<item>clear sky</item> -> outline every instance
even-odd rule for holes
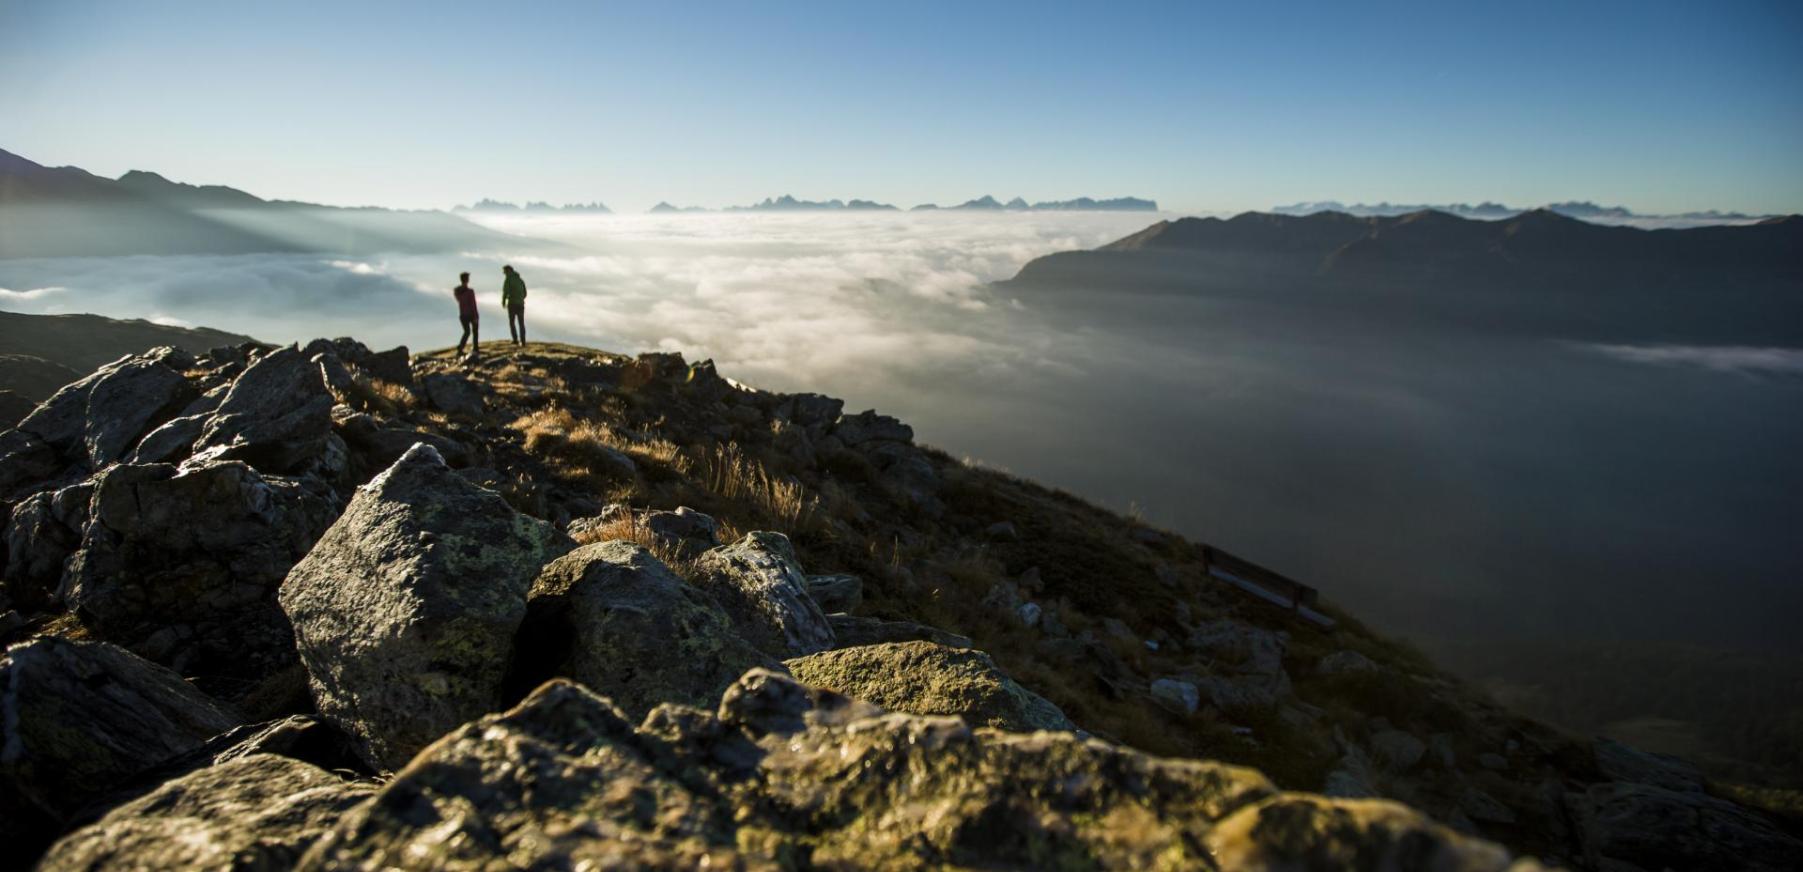
[[[0,147],[48,164],[74,164],[108,176],[143,167],[183,181],[228,183],[264,196],[337,203],[439,208],[480,198],[600,201],[633,212],[659,201],[727,206],[775,195],[953,202],[989,192],[1000,197],[1147,196],[1178,210],[1237,210],[1302,200],[1425,202],[1500,200],[1517,206],[1580,198],[1660,212],[1708,208],[1803,212],[1803,2],[1753,2],[1115,3],[368,3],[113,3],[0,0]]]

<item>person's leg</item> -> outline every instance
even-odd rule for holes
[[[526,327],[524,317],[524,306],[522,304],[517,307],[516,312],[518,323],[519,341],[521,345],[525,345],[527,341],[526,332]]]
[[[468,342],[471,336],[472,330],[472,323],[467,319],[459,319],[462,327],[462,332],[457,349],[457,354],[461,357],[464,351],[465,346]]]

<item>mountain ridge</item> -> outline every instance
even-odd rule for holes
[[[428,252],[493,245],[505,241],[515,245],[543,245],[535,241],[499,234],[445,212],[392,210],[375,207],[336,207],[295,201],[267,200],[229,186],[178,183],[151,171],[131,170],[114,181],[74,167],[50,168],[9,152],[0,151],[0,258],[143,255]]]

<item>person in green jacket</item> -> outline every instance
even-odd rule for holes
[[[503,265],[504,281],[502,292],[502,302],[507,314],[510,334],[517,345],[526,344],[526,334],[524,318],[524,305],[527,294],[527,288],[521,276],[509,265]]]

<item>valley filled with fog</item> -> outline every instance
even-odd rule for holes
[[[922,441],[1122,509],[1294,575],[1377,625],[1423,638],[1664,640],[1736,647],[1796,646],[1788,615],[1803,607],[1803,552],[1794,543],[1803,487],[1803,353],[1795,349],[1607,344],[1411,324],[1245,296],[1144,297],[1101,286],[1077,298],[992,286],[1041,254],[1096,246],[1139,230],[1158,216],[1129,213],[875,213],[486,216],[484,226],[521,238],[521,245],[440,255],[329,256],[301,254],[0,260],[0,308],[34,313],[89,312],[219,328],[278,342],[342,335],[420,350],[454,345],[459,332],[449,288],[469,269],[482,304],[485,348],[502,351],[507,329],[498,303],[500,264],[512,263],[528,280],[530,336],[632,352],[662,349],[715,360],[723,374],[755,386],[841,395],[850,410],[874,407],[913,423]]]

